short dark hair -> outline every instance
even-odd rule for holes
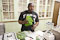
[[[28,6],[29,7],[32,3],[29,3]]]

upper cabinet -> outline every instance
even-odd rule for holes
[[[2,0],[2,17],[3,21],[7,20],[5,21],[9,20],[14,19],[14,0]]]
[[[27,6],[28,8],[28,3],[33,3],[34,5],[34,11],[37,12],[37,13],[39,17],[39,19],[43,18],[41,19],[46,18],[52,18],[54,5],[54,0],[1,0],[1,4],[0,2],[1,6],[0,7],[3,7],[1,8],[0,8],[2,11],[1,10],[1,15],[2,21],[13,21],[11,20],[15,21],[13,20],[18,20],[19,16],[21,12],[28,9]]]
[[[52,18],[54,5],[54,0],[39,0],[39,6],[38,11],[39,9],[38,14],[39,12],[39,18]]]

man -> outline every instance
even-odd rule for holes
[[[22,24],[21,32],[22,31],[30,31],[34,32],[34,29],[38,26],[39,22],[38,16],[36,12],[32,11],[34,10],[34,5],[31,3],[29,3],[28,6],[28,10],[21,12],[20,16],[19,17],[18,23],[21,24]],[[29,25],[29,23],[30,23],[30,24]]]

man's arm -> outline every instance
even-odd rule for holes
[[[21,12],[20,17],[19,15],[18,23],[21,24],[26,24],[27,22],[27,20],[24,20],[23,17],[24,12]]]
[[[37,18],[36,16],[35,22],[36,22],[33,26],[32,28],[33,30],[38,26],[39,22],[38,15],[36,13]]]

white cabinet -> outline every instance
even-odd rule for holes
[[[18,6],[18,0],[0,0],[0,21],[17,21],[18,19],[18,12],[16,11],[18,11],[17,7],[18,9],[17,4]]]
[[[14,0],[2,0],[2,9],[3,13],[2,11],[2,18],[4,22],[6,19],[6,21],[12,19],[14,19]]]
[[[46,18],[52,18],[53,11],[54,5],[54,0],[1,0],[0,4],[2,5],[0,7],[3,7],[0,9],[1,15],[0,17],[2,18],[2,21],[13,21],[11,20],[15,21],[13,20],[18,20],[19,16],[21,12],[28,9],[27,6],[28,8],[28,3],[30,3],[30,2],[34,4],[34,11],[38,13],[39,19],[43,18],[41,19]],[[1,10],[2,10],[2,11],[1,12]]]
[[[40,10],[38,11],[39,15],[39,18],[52,18],[53,11],[54,5],[54,0],[39,0],[39,8],[36,10]],[[37,5],[38,5],[38,4],[37,3]]]

